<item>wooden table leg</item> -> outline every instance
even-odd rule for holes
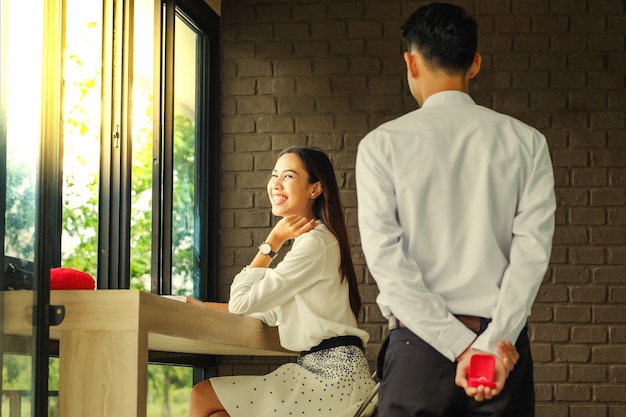
[[[147,385],[147,365],[148,355],[147,334],[136,331],[66,331],[61,333],[60,342],[59,410],[62,417],[146,417]]]

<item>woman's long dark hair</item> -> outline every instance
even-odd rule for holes
[[[302,147],[291,147],[282,151],[279,156],[290,153],[296,154],[302,160],[309,177],[309,183],[321,182],[323,192],[314,200],[313,209],[315,215],[332,233],[337,239],[340,250],[340,263],[339,270],[342,281],[347,280],[349,287],[349,299],[352,312],[358,319],[361,303],[355,271],[351,255],[347,229],[341,204],[339,190],[333,166],[328,157],[322,150],[316,148]]]

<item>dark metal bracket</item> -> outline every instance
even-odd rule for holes
[[[65,317],[65,305],[50,305],[49,312],[49,322],[50,326],[56,326],[62,323]]]
[[[62,323],[65,317],[65,305],[50,305],[48,311],[48,322],[50,326],[56,326]],[[38,325],[37,321],[36,304],[33,307],[33,327]]]

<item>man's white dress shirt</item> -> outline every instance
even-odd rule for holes
[[[526,321],[549,262],[554,225],[555,204],[553,170],[545,137],[535,129],[513,118],[477,105],[468,94],[458,91],[444,91],[428,97],[421,108],[382,125],[368,134],[359,144],[356,167],[359,227],[362,247],[369,269],[379,288],[378,304],[385,317],[395,316],[412,331],[453,362],[477,337],[453,316],[461,314],[492,318],[492,322],[473,344],[473,348],[496,354],[497,341],[508,339],[514,343]]]

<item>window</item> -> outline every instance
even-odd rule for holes
[[[216,299],[217,229],[219,58],[219,18],[203,0],[62,0],[45,2],[46,7],[24,7],[20,1],[0,0],[2,39],[0,165],[2,222],[0,236],[4,242],[1,268],[9,257],[31,264],[35,262],[33,237],[36,232],[35,192],[36,152],[40,143],[53,140],[59,152],[43,155],[57,169],[46,192],[52,204],[49,253],[48,265],[70,267],[91,273],[100,289],[134,288],[161,294],[185,294],[208,300]],[[188,402],[188,393],[177,398],[171,387],[192,385],[191,368],[154,365],[150,372],[150,404],[155,404],[149,415],[158,415],[169,406],[173,415],[182,415],[180,407]],[[28,357],[13,381],[1,384],[3,389],[17,381],[30,379]],[[54,357],[50,366],[50,390],[56,389]],[[3,341],[3,375],[11,362],[5,354]],[[46,52],[59,60],[47,64]],[[50,402],[49,413],[55,415],[54,402]],[[54,36],[43,36],[46,26]],[[171,395],[170,401],[156,401]]]
[[[159,293],[187,294],[210,299],[213,295],[206,278],[214,275],[216,245],[216,201],[207,197],[217,191],[217,93],[218,23],[203,1],[167,2],[156,8],[154,0],[135,0],[133,11],[112,6],[122,2],[105,2],[105,13],[102,13],[102,0],[66,0],[67,27],[64,54],[63,118],[64,122],[62,265],[86,271],[97,277],[99,288],[136,288]],[[124,33],[121,37],[102,38],[101,33]]]

